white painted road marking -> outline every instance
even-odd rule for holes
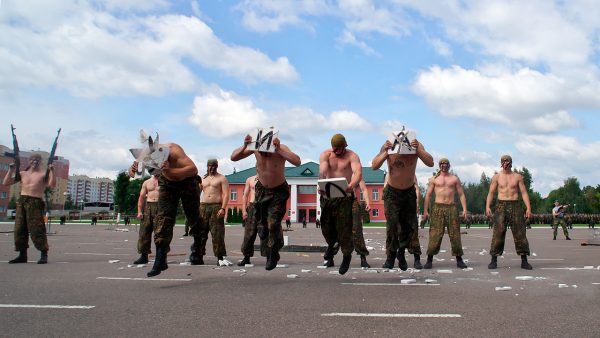
[[[96,306],[80,306],[58,305],[36,305],[16,304],[0,304],[0,308],[31,308],[52,309],[91,309],[95,307]]]
[[[566,259],[561,259],[559,258],[555,259],[551,259],[535,258],[528,258],[529,261],[563,261]],[[522,259],[520,258],[515,258],[510,260],[517,261],[517,260],[519,261]]]
[[[441,284],[430,283],[432,284],[426,283],[414,283],[410,284],[392,283],[340,283],[343,285],[367,286],[438,286]]]
[[[113,254],[99,253],[63,253],[66,255],[86,255],[105,256],[130,256],[130,254],[119,254],[111,253]]]
[[[108,280],[124,280],[145,281],[192,281],[192,279],[171,279],[151,278],[133,278],[113,277],[97,277],[97,279]]]
[[[320,316],[329,317],[371,317],[394,318],[459,318],[463,317],[459,314],[423,314],[407,313],[403,314],[401,313],[397,314],[391,313],[388,314],[384,313],[325,313]]]

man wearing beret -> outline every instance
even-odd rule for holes
[[[218,260],[217,266],[227,266],[232,264],[227,260],[223,258],[226,256],[225,238],[225,229],[224,220],[226,213],[226,208],[229,201],[229,186],[228,181],[224,175],[218,173],[218,163],[217,159],[209,159],[207,162],[207,173],[203,177],[201,183],[202,197],[200,205],[200,217],[201,227],[209,229],[212,239],[213,251]],[[206,254],[206,244],[208,237],[208,232],[205,232],[205,237],[202,238],[198,246],[192,247],[192,254],[196,256],[203,262],[202,256]]]
[[[462,258],[463,253],[460,230],[460,224],[457,209],[454,202],[456,193],[458,194],[462,209],[462,217],[466,219],[467,213],[467,204],[465,195],[459,178],[449,173],[450,165],[449,159],[443,158],[439,160],[439,171],[435,176],[430,179],[424,202],[424,209],[423,218],[427,219],[429,215],[429,203],[432,193],[435,193],[435,202],[431,209],[431,216],[429,234],[429,241],[427,253],[427,261],[425,265],[425,269],[432,269],[433,256],[439,253],[441,244],[445,229],[447,227],[451,245],[452,255],[456,257],[456,261],[457,267],[463,269],[467,267]]]
[[[362,167],[359,156],[347,147],[346,138],[341,134],[334,134],[331,140],[331,147],[320,154],[319,179],[334,178],[345,178],[349,184],[345,191],[346,197],[329,198],[324,191],[320,191],[321,217],[321,231],[328,245],[324,257],[326,261],[325,266],[333,266],[333,257],[336,253],[339,245],[343,255],[343,259],[339,269],[339,274],[345,274],[349,269],[352,251],[354,250],[353,225],[353,206],[356,200],[354,190],[359,187],[362,177]],[[356,208],[355,212],[360,211]]]
[[[264,230],[259,233],[260,238],[267,241],[267,261],[264,269],[271,271],[276,267],[280,258],[279,251],[283,246],[283,231],[281,222],[287,211],[286,204],[290,194],[288,185],[285,178],[285,161],[289,162],[295,166],[299,166],[301,161],[298,155],[293,152],[276,137],[272,139],[273,152],[263,152],[256,150],[246,149],[252,141],[251,135],[246,135],[243,145],[232,152],[231,161],[238,161],[254,154],[256,159],[256,167],[258,178],[255,187],[255,194],[254,209],[257,224]]]
[[[486,201],[486,213],[488,217],[492,217],[491,204],[496,190],[498,191],[497,202],[493,215],[493,234],[490,251],[491,261],[488,266],[489,269],[497,269],[497,257],[503,254],[507,227],[510,226],[512,231],[517,254],[521,256],[521,268],[531,270],[532,266],[527,262],[527,257],[530,253],[529,245],[526,235],[526,229],[525,218],[531,218],[531,210],[529,197],[522,176],[517,173],[512,171],[512,158],[508,155],[501,156],[501,162],[502,172],[493,175]],[[526,208],[524,214],[521,201],[519,201],[519,192],[520,192]]]
[[[398,258],[400,270],[407,270],[408,266],[405,256],[405,250],[409,247],[412,237],[418,226],[417,207],[417,199],[415,185],[415,176],[417,163],[419,159],[429,167],[434,167],[433,157],[426,151],[424,147],[416,138],[410,141],[410,147],[416,151],[412,154],[388,154],[388,150],[393,148],[393,144],[388,140],[384,143],[379,152],[372,161],[372,170],[378,170],[386,160],[388,165],[387,183],[383,191],[383,195],[386,221],[386,250],[387,258],[384,266],[394,266],[395,259]]]

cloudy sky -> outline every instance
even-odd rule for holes
[[[62,128],[58,154],[70,159],[72,174],[113,177],[133,161],[127,149],[138,146],[138,129],[160,132],[161,141],[179,143],[204,173],[208,157],[220,158],[220,171],[226,174],[253,166],[251,158],[233,164],[228,157],[253,127],[275,125],[280,131],[280,139],[305,161],[316,161],[334,133],[342,132],[367,167],[390,132],[404,125],[416,131],[417,137],[436,160],[447,156],[463,181],[478,181],[482,171],[491,176],[499,167],[500,155],[511,153],[516,167],[526,167],[533,173],[534,189],[545,195],[571,176],[578,177],[582,185],[599,185],[600,75],[600,4],[594,0],[532,1],[316,0],[295,1],[143,0],[0,0],[0,112],[3,120],[0,144],[11,146],[9,123],[15,124],[21,148],[49,150],[57,129]],[[433,171],[420,163],[417,174],[423,182]]]

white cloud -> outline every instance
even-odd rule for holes
[[[349,31],[345,30],[342,34],[338,39],[338,42],[341,44],[349,45],[357,47],[363,51],[366,55],[378,55],[378,53],[372,48],[363,41],[361,41],[357,40],[353,33]]]
[[[104,9],[85,1],[61,2],[55,6],[56,2],[42,1],[35,4],[22,1],[14,1],[3,6],[0,16],[0,66],[0,92],[25,87],[54,87],[68,91],[75,95],[90,97],[113,95],[123,96],[139,94],[146,95],[159,95],[174,91],[188,91],[194,89],[199,81],[185,62],[191,60],[207,68],[216,70],[246,82],[266,81],[271,82],[287,82],[296,80],[299,76],[287,58],[281,57],[273,60],[263,53],[253,48],[224,44],[214,33],[211,28],[198,18],[179,15],[143,15],[133,14],[124,16],[111,12],[117,2],[106,3]],[[134,5],[137,10],[159,7],[164,1],[154,1],[140,7],[132,2],[120,3],[118,11]]]
[[[431,38],[427,40],[431,43],[431,44],[436,52],[440,55],[446,57],[448,57],[452,55],[452,49],[449,44],[438,38]]]

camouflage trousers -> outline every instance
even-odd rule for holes
[[[369,251],[367,250],[364,238],[363,231],[363,227],[361,211],[361,207],[357,200],[355,199],[352,206],[352,216],[353,218],[352,233],[354,248],[357,254],[366,256],[369,255]]]
[[[154,241],[156,246],[168,249],[173,236],[173,229],[175,224],[178,204],[180,199],[181,200],[186,219],[190,226],[190,235],[197,236],[207,236],[207,229],[202,227],[199,215],[199,201],[200,193],[198,176],[189,177],[181,181],[171,181],[160,175],[158,181],[159,187],[158,212],[154,232]]]
[[[143,213],[143,217],[140,226],[138,240],[137,245],[137,249],[138,253],[143,254],[151,254],[151,244],[152,234],[156,221],[158,206],[158,202],[146,202]]]
[[[448,233],[450,240],[451,248],[453,256],[463,256],[463,252],[460,231],[460,225],[458,216],[458,212],[455,205],[451,205],[436,203],[432,207],[429,234],[429,240],[427,254],[429,256],[433,256],[439,253],[445,229],[448,228]]]
[[[49,250],[45,225],[44,220],[44,216],[45,204],[41,198],[34,197],[25,195],[21,195],[17,201],[16,212],[16,218],[14,228],[15,251],[20,251],[25,250],[29,247],[28,242],[28,235],[30,236],[35,248],[43,252]]]
[[[346,197],[326,198],[322,195],[320,199],[321,209],[321,230],[324,238],[327,243],[329,248],[332,248],[337,241],[344,256],[350,255],[354,249],[353,222],[353,213],[355,197],[352,193],[351,195]],[[327,252],[325,258],[328,259],[330,254],[335,256],[336,252]]]
[[[493,234],[490,251],[490,255],[495,256],[503,255],[507,226],[510,226],[512,231],[516,251],[518,255],[529,255],[530,251],[528,241],[526,235],[526,228],[523,208],[520,201],[504,201],[500,200],[497,203],[493,216]]]
[[[257,226],[257,223],[255,213],[254,203],[249,203],[246,210],[247,212],[247,218],[244,222],[244,236],[243,241],[241,246],[241,250],[242,254],[246,257],[254,257],[254,245],[258,232],[262,232],[262,224]],[[267,255],[266,246],[266,241],[260,239],[261,256],[265,257]],[[260,230],[257,228],[261,228]]]
[[[383,194],[386,223],[386,253],[388,256],[396,254],[398,250],[407,248],[415,254],[420,254],[420,245],[418,242],[418,235],[417,231],[418,225],[418,219],[416,213],[416,191],[414,187],[402,190],[394,188],[388,185],[383,189]],[[418,247],[418,253],[415,251]]]
[[[287,211],[287,201],[290,195],[289,186],[286,181],[278,187],[270,188],[265,188],[259,180],[256,184],[255,189],[255,198],[254,209],[257,226],[260,230],[262,226],[262,231],[258,232],[260,239],[266,241],[266,250],[278,252],[283,246],[283,232],[281,222]]]
[[[202,228],[208,228],[210,232],[212,240],[213,252],[216,257],[227,256],[224,238],[225,236],[225,232],[224,217],[216,217],[221,207],[222,203],[201,203],[199,211],[200,215],[200,221],[202,224]],[[208,237],[208,231],[203,238],[202,236],[199,251],[202,256],[206,254],[206,245]]]
[[[564,218],[554,217],[553,220],[552,224],[553,230],[553,234],[554,238],[556,238],[558,229],[558,225],[560,224],[563,230],[564,235],[565,237],[569,237],[569,234],[567,228],[566,222]]]

